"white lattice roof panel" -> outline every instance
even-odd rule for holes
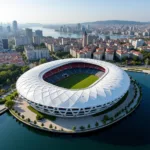
[[[18,80],[16,84],[17,90],[22,96],[31,101],[38,103],[42,105],[55,107],[74,108],[78,108],[93,107],[98,105],[102,105],[104,104],[115,100],[122,96],[125,92],[126,93],[129,88],[130,84],[130,80],[126,72],[123,71],[123,70],[116,66],[110,63],[102,61],[91,59],[74,58],[72,59],[65,59],[49,62],[36,67],[32,69],[31,69],[22,75]],[[42,76],[48,71],[58,67],[69,63],[73,63],[74,62],[78,62],[89,63],[101,66],[101,67],[105,68],[105,73],[94,83],[90,86],[84,89],[75,90],[62,88],[54,85],[43,80]]]

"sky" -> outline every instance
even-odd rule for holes
[[[72,23],[96,21],[107,20],[121,20],[144,21],[150,21],[150,0],[0,0],[0,22],[13,22],[11,21],[16,20],[20,23],[34,23],[51,24]]]

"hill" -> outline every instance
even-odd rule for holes
[[[85,24],[91,24],[104,25],[102,24],[107,25],[111,24],[118,25],[116,24],[123,25],[139,25],[146,24],[150,24],[150,22],[145,22],[133,21],[119,20],[105,20],[107,21],[102,21],[88,22],[82,23]]]

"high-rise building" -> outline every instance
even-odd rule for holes
[[[98,36],[89,34],[88,36],[87,34],[87,45],[92,44],[94,44],[94,40],[95,42],[98,38]]]
[[[89,23],[87,26],[87,30],[91,29],[90,28]]]
[[[19,36],[21,37],[16,37],[14,38],[15,42],[15,46],[28,45],[32,43],[30,42],[28,37],[26,36]]]
[[[0,33],[3,32],[3,27],[4,26],[0,25]]]
[[[0,51],[3,50],[3,44],[1,38],[0,41]]]
[[[79,22],[77,25],[77,30],[80,31],[81,31],[81,24]]]
[[[132,45],[133,45],[135,49],[139,47],[144,45],[144,43],[145,43],[143,39],[137,39],[139,40],[132,41]]]
[[[63,26],[61,26],[59,30],[61,31],[59,32],[64,32]]]
[[[3,49],[8,49],[8,39],[2,39]]]
[[[31,45],[29,46],[30,45],[24,47],[25,51],[25,54],[28,60],[38,60],[42,58],[50,59],[48,58],[50,58],[49,51],[47,48],[36,49],[32,46]]]
[[[30,44],[32,43],[33,34],[32,29],[26,28],[25,31],[26,35],[29,40]]]
[[[86,31],[85,26],[82,26],[81,29],[82,32],[85,32]]]
[[[34,36],[33,39],[33,43],[37,45],[40,45],[41,43],[41,38],[38,36]]]
[[[43,33],[42,30],[36,30],[35,32],[35,36],[42,37],[43,37]]]
[[[13,21],[12,26],[14,32],[16,32],[18,30],[18,26],[17,21]]]
[[[86,30],[83,34],[82,43],[82,47],[85,47],[87,44],[87,35]]]
[[[11,32],[11,29],[9,25],[7,27],[7,32]]]

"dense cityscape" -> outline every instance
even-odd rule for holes
[[[0,34],[1,38],[0,43],[0,57],[1,55],[0,64],[8,64],[25,65],[26,62],[30,63],[31,62],[37,61],[43,58],[50,61],[54,57],[60,56],[66,58],[74,57],[75,58],[90,58],[109,61],[120,62],[125,63],[123,64],[138,65],[146,64],[148,65],[150,57],[150,41],[149,37],[150,33],[150,29],[149,25],[117,25],[110,25],[101,27],[93,27],[88,24],[87,27],[80,24],[74,25],[76,27],[72,28],[67,26],[61,26],[59,31],[55,32],[79,32],[82,36],[82,38],[77,38],[69,37],[67,38],[63,37],[53,38],[51,34],[48,37],[44,36],[42,30],[35,30],[35,32],[32,31],[32,28],[26,28],[24,29],[19,27],[17,21],[13,21],[12,25],[5,26],[5,24],[0,26]],[[111,39],[109,36],[113,34],[122,35],[128,35],[128,38],[121,38]],[[104,37],[100,37],[101,33]]]
[[[150,118],[148,117],[150,104],[149,100],[150,84],[150,22],[148,19],[150,1],[146,0],[142,2],[132,1],[122,1],[118,0],[102,1],[95,0],[95,2],[87,0],[83,1],[77,0],[48,0],[21,0],[23,1],[15,0],[0,1],[0,105],[0,150],[43,150],[54,149],[58,150],[81,149],[92,149],[94,148],[110,150],[150,150]],[[1,13],[5,10],[6,14]]]

